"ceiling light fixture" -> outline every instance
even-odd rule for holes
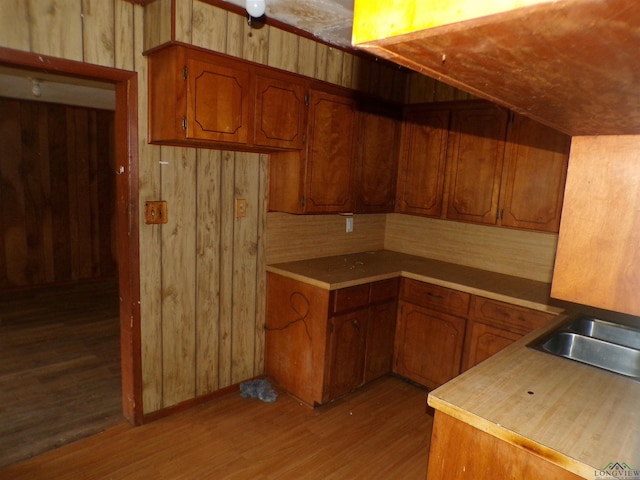
[[[265,14],[266,4],[265,0],[246,0],[246,9],[248,13],[251,18],[259,18]]]
[[[32,94],[36,97],[40,97],[42,93],[41,90],[41,83],[40,79],[32,79],[32,90],[31,88]]]

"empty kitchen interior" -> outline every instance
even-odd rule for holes
[[[268,264],[383,249],[455,262],[463,258],[479,268],[488,267],[510,274],[550,282],[557,234],[494,228],[395,213],[355,215],[353,234],[344,232],[344,218],[337,215],[295,215],[268,211],[269,155],[221,149],[150,145],[148,141],[148,61],[141,53],[173,40],[353,89],[394,102],[410,104],[471,100],[472,96],[434,80],[267,25],[259,29],[249,27],[244,16],[200,0],[157,0],[144,6],[121,1],[92,3],[93,8],[80,14],[80,1],[66,0],[49,9],[53,1],[16,5],[16,17],[0,19],[0,46],[138,72],[139,211],[147,200],[167,200],[170,226],[139,224],[142,403],[145,416],[160,416],[195,399],[212,395],[264,373],[265,269]],[[220,399],[155,421],[138,428],[120,427],[85,444],[79,442],[60,453],[30,462],[32,472],[55,464],[63,472],[65,458],[101,458],[102,446],[115,452],[119,442],[149,442],[145,432],[163,429],[188,429],[198,423],[197,413],[235,402],[230,415],[247,408],[234,392]],[[426,391],[418,387],[396,387],[393,378],[375,382],[351,397],[356,400],[380,387],[410,395],[416,419],[430,429],[430,419],[425,413]],[[277,408],[305,408],[305,415],[315,418],[349,403],[349,395],[313,413],[281,392]],[[187,459],[204,463],[210,461],[210,449],[200,444]],[[247,217],[236,219],[234,209],[235,199],[247,200]],[[418,428],[413,439],[424,445],[424,469],[428,450],[428,434]],[[390,403],[376,412],[383,418],[395,416],[398,403]],[[257,405],[246,420],[269,414],[268,405]],[[326,430],[340,436],[339,424],[346,421],[338,415]],[[159,441],[162,448],[176,441],[166,432]],[[226,424],[213,414],[212,428]],[[390,401],[376,392],[373,400]],[[388,447],[383,439],[375,448]],[[355,413],[346,407],[344,417]]]

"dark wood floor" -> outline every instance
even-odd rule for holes
[[[26,292],[0,293],[0,468],[103,431],[108,428],[125,422],[122,412],[120,376],[120,359],[117,285],[115,281],[100,281],[64,287],[56,287]]]
[[[388,376],[378,380],[326,406],[313,410],[281,392],[275,403],[264,403],[257,399],[245,399],[235,392],[139,427],[118,426],[85,440],[79,441],[24,462],[0,470],[0,480],[149,480],[244,480],[248,479],[307,480],[365,480],[380,479],[425,480],[433,418],[425,410],[426,391],[395,377]]]

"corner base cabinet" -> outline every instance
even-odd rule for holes
[[[393,279],[363,284],[332,291],[270,272],[267,278],[267,300],[265,366],[266,374],[285,390],[305,403],[314,407],[330,401],[357,388],[363,384],[390,372],[393,352],[393,334],[395,327],[398,280]]]

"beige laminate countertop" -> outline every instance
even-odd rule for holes
[[[529,342],[553,328],[566,317],[562,314],[556,322],[523,338],[509,347],[430,393],[427,402],[434,408],[528,451],[587,479],[604,478],[603,469],[611,462],[625,464],[640,471],[640,382],[572,361],[525,347]]]
[[[458,290],[473,294],[530,308],[555,313],[563,312],[564,307],[550,299],[550,285],[546,283],[425,258],[386,250],[373,251],[268,265],[266,270],[275,273],[331,290],[401,276]]]

